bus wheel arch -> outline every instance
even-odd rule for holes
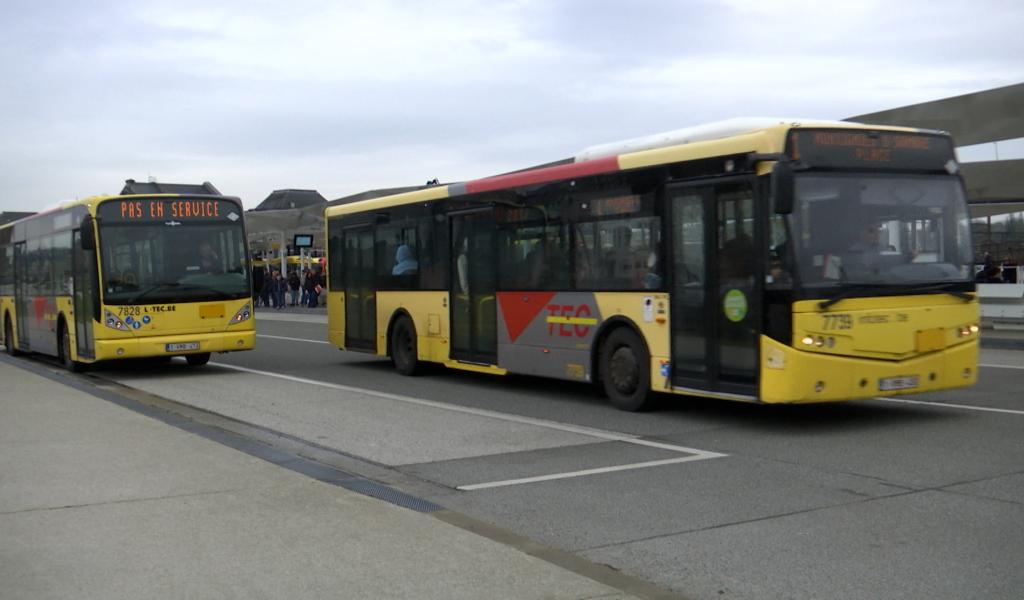
[[[638,328],[629,319],[614,319],[606,324],[598,334],[593,360],[596,368],[596,378],[609,400],[616,408],[633,412],[647,410],[652,407],[650,372],[650,352]]]
[[[418,338],[413,319],[405,310],[399,310],[393,315],[388,327],[387,344],[387,353],[391,358],[396,370],[402,375],[411,376],[419,374],[422,370],[422,362],[418,358]]]

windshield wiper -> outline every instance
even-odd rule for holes
[[[958,282],[949,282],[947,283],[941,283],[924,286],[906,286],[908,290],[915,291],[940,291],[946,294],[951,295],[966,302],[973,300],[973,296],[967,293],[957,290],[945,289]]]
[[[818,303],[818,307],[821,309],[826,309],[844,299],[850,297],[857,295],[861,292],[868,291],[877,288],[877,285],[857,284],[850,284],[844,289],[829,298]]]
[[[170,288],[178,290],[195,292],[199,291],[207,293],[218,299],[235,299],[236,296],[224,291],[204,286],[192,284],[171,281],[156,283],[146,288],[138,293],[129,300],[127,304],[136,304],[140,300],[159,290]]]
[[[166,288],[176,288],[182,285],[180,282],[172,281],[174,282],[158,282],[144,289],[132,297],[128,302],[128,304],[135,304],[144,297],[158,290]]]
[[[826,300],[821,301],[817,306],[821,309],[825,309],[846,298],[854,296],[861,292],[873,290],[884,290],[889,295],[895,295],[891,292],[912,292],[919,293],[937,291],[941,291],[967,302],[973,299],[972,295],[956,290],[945,289],[951,285],[959,282],[949,282],[927,285],[901,284],[887,284],[883,283],[873,284],[856,284],[846,288]]]

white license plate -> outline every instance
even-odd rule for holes
[[[881,378],[879,381],[879,391],[888,391],[910,389],[918,387],[920,377],[916,376],[905,376],[885,378]]]
[[[165,345],[165,352],[173,352],[193,350],[198,350],[201,345],[197,342],[189,342],[185,343],[170,343]]]

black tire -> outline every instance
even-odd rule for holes
[[[599,369],[605,394],[616,408],[627,411],[641,411],[649,409],[652,404],[650,397],[650,363],[649,354],[644,343],[632,330],[623,327],[613,331],[604,342],[601,351]]]
[[[4,325],[4,340],[6,353],[11,356],[14,356],[20,353],[15,348],[15,342],[13,334],[13,328],[9,316],[6,315]]]
[[[414,376],[421,372],[421,363],[418,359],[418,353],[417,338],[414,325],[408,317],[402,316],[397,319],[392,329],[390,344],[391,358],[396,370],[401,374],[407,376]]]
[[[211,357],[211,353],[200,353],[198,354],[191,354],[185,355],[186,360],[189,366],[201,366],[206,365],[209,361]]]
[[[65,322],[61,322],[58,331],[58,357],[63,367],[67,370],[73,372],[80,372],[84,370],[84,364],[71,359],[70,334]]]

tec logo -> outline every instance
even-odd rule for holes
[[[597,324],[598,320],[593,317],[589,305],[585,304],[576,305],[566,304],[550,304],[546,306],[547,312],[548,335],[557,335],[563,337],[570,337],[574,335],[581,338],[587,335],[591,327]]]

